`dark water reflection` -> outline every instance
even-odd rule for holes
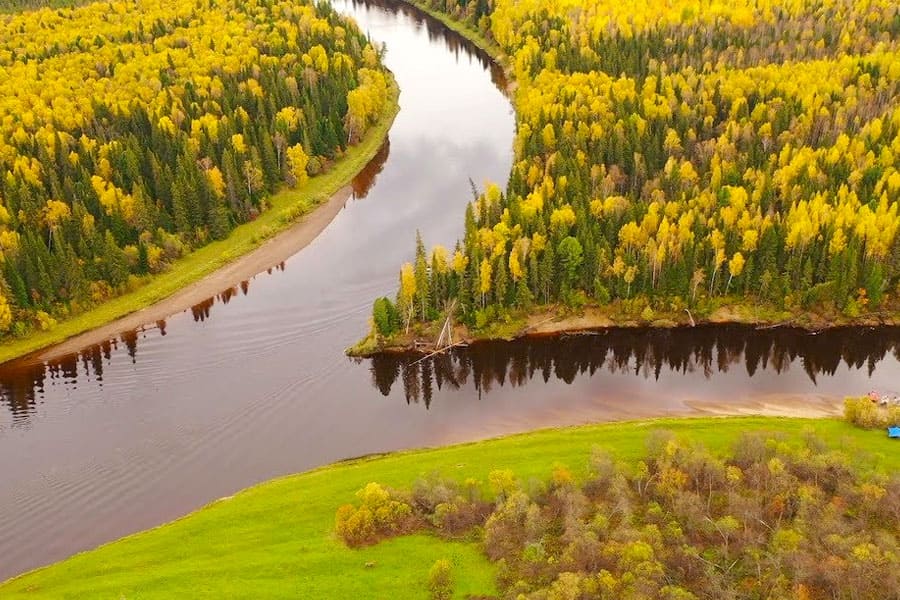
[[[604,330],[582,335],[537,338],[512,342],[486,342],[427,358],[414,354],[386,354],[371,359],[372,384],[385,396],[390,396],[395,385],[401,385],[407,403],[421,403],[430,408],[436,391],[470,387],[482,397],[503,386],[514,388],[554,380],[570,384],[580,378],[587,379],[619,374],[659,381],[663,374],[692,379],[697,385],[733,370],[746,374],[747,378],[777,377],[793,370],[802,371],[814,387],[822,377],[832,378],[843,368],[857,372],[864,377],[872,376],[881,360],[894,365],[900,360],[900,328],[847,328],[815,333],[789,328],[762,330],[738,326],[705,326],[662,330],[634,328]]]
[[[674,377],[691,380],[698,386],[732,372],[748,379],[770,378],[793,373],[803,373],[808,383],[826,393],[834,387],[831,380],[845,371],[854,373],[860,378],[858,392],[867,392],[866,379],[871,378],[884,360],[887,371],[895,370],[900,360],[900,328],[845,328],[815,333],[789,328],[762,330],[740,326],[706,326],[660,330],[639,328],[603,330],[587,334],[480,343],[424,359],[418,354],[387,354],[355,363],[369,367],[372,385],[386,398],[401,392],[408,404],[422,404],[428,409],[439,392],[470,390],[482,398],[501,388],[521,388],[531,384],[558,381],[570,385],[579,380],[601,379],[614,374],[654,381]],[[103,385],[104,365],[110,365],[115,353],[123,353],[135,363],[140,333],[132,332],[51,363],[7,367],[0,382],[0,401],[10,411],[13,425],[25,423],[48,386],[61,382]],[[226,306],[234,296],[248,294],[249,282],[245,282],[191,308],[194,321],[205,322],[216,302]],[[160,336],[166,336],[166,321],[154,324]]]
[[[390,153],[390,138],[388,137],[373,158],[351,182],[353,193],[353,199],[363,199],[368,195],[369,191],[375,184],[378,176],[382,171]]]

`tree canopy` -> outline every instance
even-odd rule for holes
[[[29,329],[82,310],[138,284],[143,275],[164,270],[172,260],[210,240],[225,238],[235,225],[252,219],[266,208],[266,196],[282,183],[299,186],[343,154],[383,112],[388,83],[377,51],[353,23],[341,17],[328,4],[274,0],[147,0],[125,0],[0,14],[0,303],[14,318],[0,318],[0,333],[26,334]]]
[[[854,317],[863,312],[900,307],[900,214],[900,6],[891,0],[739,0],[676,0],[672,2],[589,0],[499,0],[461,5],[453,0],[429,0],[426,4],[480,29],[503,49],[518,84],[514,99],[517,116],[513,166],[505,192],[491,185],[472,202],[456,252],[466,267],[430,277],[434,312],[455,297],[468,324],[480,324],[479,314],[542,304],[616,301],[635,310],[655,308],[672,311],[707,306],[729,297],[793,311],[814,308]],[[582,257],[574,261],[571,238],[579,243]],[[513,271],[512,281],[485,275]]]

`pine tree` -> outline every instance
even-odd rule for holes
[[[431,310],[431,297],[429,285],[428,267],[425,249],[420,232],[417,230],[416,237],[415,268],[415,280],[416,296],[415,300],[419,314],[419,318],[424,321],[428,320]]]

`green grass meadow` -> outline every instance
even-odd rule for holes
[[[454,564],[456,598],[494,592],[493,569],[475,544],[448,543],[426,534],[404,537],[359,550],[350,550],[333,535],[334,514],[339,505],[355,500],[354,493],[370,481],[407,489],[417,478],[436,472],[462,480],[471,476],[485,482],[491,469],[511,468],[521,480],[546,479],[554,465],[564,464],[577,475],[585,475],[591,448],[600,446],[627,463],[642,457],[648,431],[665,428],[686,439],[700,441],[714,451],[726,451],[745,430],[778,433],[797,439],[812,430],[834,447],[853,453],[865,467],[889,473],[900,469],[900,443],[887,439],[884,432],[859,430],[839,420],[748,417],[666,419],[554,429],[438,449],[411,451],[353,460],[265,483],[214,503],[175,522],[143,532],[0,584],[0,598],[311,598],[381,598],[394,600],[427,598],[426,576],[435,559],[448,558]]]

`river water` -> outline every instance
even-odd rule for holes
[[[754,331],[742,328],[703,328],[662,331],[630,330],[559,339],[477,345],[424,363],[403,355],[356,362],[342,353],[366,328],[372,298],[395,291],[398,265],[411,257],[417,227],[428,244],[452,245],[461,232],[464,207],[471,195],[470,179],[480,187],[487,179],[503,184],[510,167],[514,120],[502,73],[482,53],[442,25],[392,0],[362,3],[339,0],[334,6],[356,19],[374,40],[387,43],[386,61],[401,87],[401,109],[384,148],[355,182],[353,199],[314,242],[289,260],[182,313],[51,364],[11,363],[0,367],[0,579],[168,520],[257,482],[353,456],[402,448],[436,445],[540,427],[635,416],[691,413],[717,403],[751,407],[788,399],[796,406],[827,406],[843,396],[891,386],[900,380],[900,330],[850,330],[811,335],[791,330]]]

